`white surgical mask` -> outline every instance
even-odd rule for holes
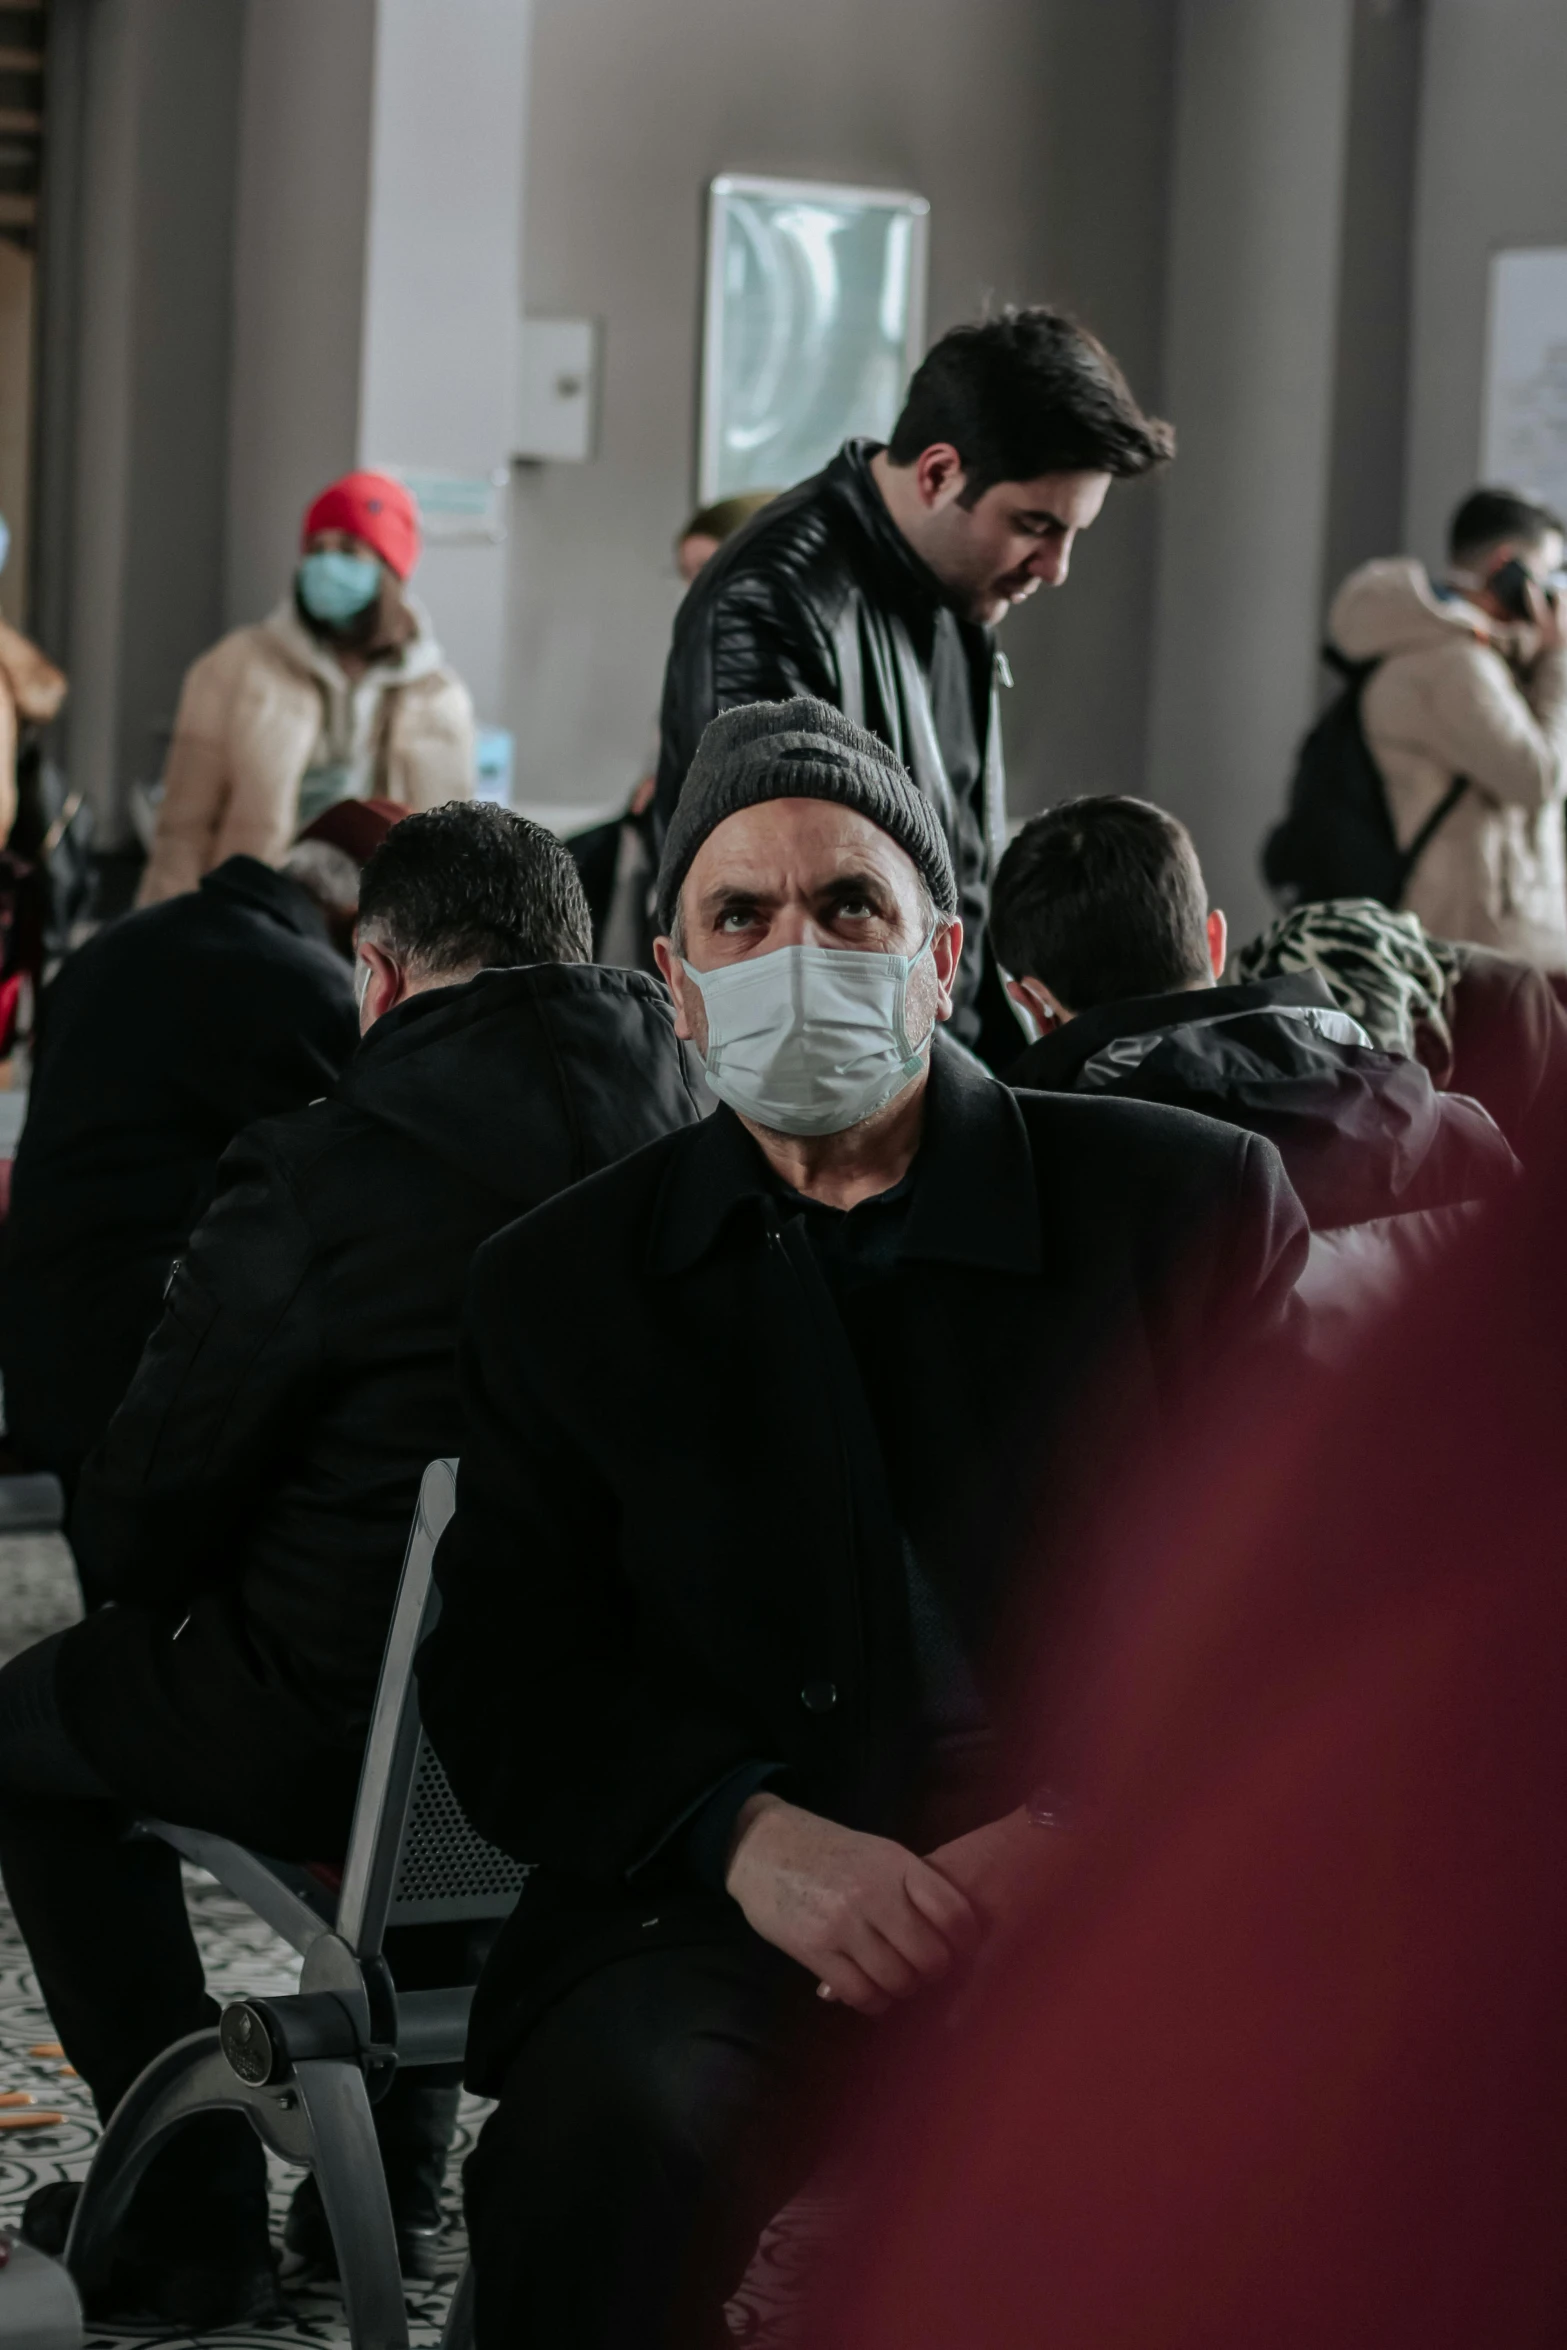
[[[912,970],[930,953],[935,924],[914,956],[797,945],[700,973],[684,962],[684,973],[702,995],[709,1027],[704,1061],[709,1089],[738,1112],[766,1127],[801,1137],[842,1132],[883,1108],[921,1072],[931,1029],[915,1041],[906,1027],[907,990]]]

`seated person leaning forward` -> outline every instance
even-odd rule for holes
[[[461,1798],[486,1836],[541,1865],[489,1961],[477,1996],[467,2077],[501,2102],[466,2170],[480,2342],[625,2349],[725,2340],[719,2311],[762,2225],[796,2182],[770,2170],[740,2190],[736,2140],[775,2094],[790,2033],[839,2029],[937,1981],[978,1931],[996,1881],[1041,1844],[1014,1789],[985,1786],[989,1627],[1000,1601],[998,1521],[1032,1494],[1043,1434],[1067,1415],[1111,1340],[1119,1427],[1156,1428],[1234,1332],[1278,1329],[1307,1243],[1302,1215],[1270,1144],[1179,1111],[1011,1093],[934,1032],[948,1013],[960,946],[953,868],[939,823],[887,748],[825,705],[804,699],[725,711],[708,725],[664,846],[659,959],[722,1107],[499,1234],[477,1257],[465,1315],[465,1438],[455,1517],[436,1556],[444,1613],[419,1662],[424,1719]],[[633,1402],[616,1410],[604,1390],[605,1356],[647,1365]],[[718,2185],[728,2199],[714,2238],[697,2219]]]
[[[520,1212],[696,1114],[665,993],[653,978],[590,966],[588,913],[573,864],[553,836],[505,810],[466,802],[405,819],[363,873],[357,949],[363,1040],[331,1098],[247,1129],[223,1158],[215,1201],[189,1241],[130,1389],[86,1469],[70,1529],[86,1582],[115,1601],[0,1671],[0,1866],[57,2032],[105,2116],[144,2065],[171,2042],[214,2021],[170,1848],[123,1833],[138,1813],[208,1828],[286,1858],[332,1860],[344,1852],[370,1709],[418,1486],[429,1457],[461,1449],[454,1349],[463,1284],[475,1246]],[[240,2115],[190,2123],[148,2171],[122,2235],[106,2306],[148,2312],[180,2330],[246,2322],[275,2306],[262,2149]],[[428,2274],[457,2086],[410,2073],[376,2109],[405,2267]],[[28,2232],[57,2250],[74,2188],[46,2187],[28,2208]],[[290,2220],[289,2244],[304,2260],[321,2254],[319,2209],[307,2181]],[[428,1951],[415,1928],[388,1960],[410,1988]]]
[[[1332,1360],[1373,1301],[1392,1292],[1446,1243],[1464,1212],[1508,1189],[1518,1168],[1506,1140],[1476,1101],[1438,1092],[1418,1059],[1384,1051],[1336,1003],[1322,976],[1307,969],[1225,986],[1226,918],[1209,901],[1191,836],[1175,817],[1143,800],[1108,796],[1072,799],[1027,822],[1006,852],[997,873],[991,931],[995,952],[1036,1041],[1005,1073],[1011,1086],[1160,1103],[1196,1110],[1272,1139],[1312,1226],[1311,1256],[1298,1293],[1310,1309],[1313,1348]]]
[[[360,871],[374,847],[406,812],[390,803],[353,801],[328,809],[274,867],[239,853],[204,875],[199,887],[105,925],[66,958],[40,1001],[26,1123],[16,1153],[0,1274],[0,1343],[8,1437],[24,1468],[57,1474],[68,1494],[126,1390],[160,1310],[171,1267],[212,1197],[219,1159],[242,1127],[305,1106],[329,1088],[359,1041],[351,965]]]

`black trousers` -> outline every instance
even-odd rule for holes
[[[740,1942],[655,1949],[603,1965],[547,2011],[514,2054],[498,2104],[465,2168],[464,2192],[475,2275],[478,2350],[547,2343],[551,2350],[705,2350],[730,2343],[722,2314],[764,2227],[806,2177],[825,2117],[798,2093],[804,2072],[861,2023],[816,2001],[814,1981],[759,1937]]]
[[[60,1634],[33,1647],[0,1669],[0,1870],[58,2036],[105,2120],[146,2063],[176,2039],[216,2024],[219,2008],[209,1996],[184,1900],[178,1855],[160,1840],[132,1835],[129,1808],[72,1744],[61,1722],[53,1685]],[[135,2208],[140,2219],[187,2227],[193,2209],[241,2231],[266,2226],[265,2154],[243,2115],[202,2117],[184,2128],[150,2169]],[[387,1961],[404,1989],[474,1979],[463,1931],[435,1928],[388,1936]],[[458,2068],[427,2068],[405,2077],[411,2090],[456,2081]],[[376,2111],[397,2134],[400,2083]]]

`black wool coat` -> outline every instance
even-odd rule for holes
[[[1116,1419],[1123,1430],[1154,1426],[1188,1399],[1240,1324],[1259,1340],[1281,1329],[1306,1245],[1305,1221],[1270,1144],[1179,1111],[1011,1093],[959,1053],[936,1051],[912,1209],[878,1341],[902,1443],[897,1464],[881,1458],[841,1325],[799,1223],[766,1178],[759,1149],[727,1107],[696,1130],[667,1137],[511,1227],[477,1257],[463,1322],[466,1431],[455,1516],[436,1555],[444,1611],[419,1663],[423,1719],[462,1800],[485,1835],[540,1868],[493,1958],[475,2021],[469,2077],[490,2080],[524,2013],[595,1950],[681,1928],[683,1894],[662,1884],[683,1824],[728,1774],[759,1756],[786,1766],[798,1801],[856,1825],[897,1828],[896,1762],[916,1711],[900,1539],[908,1536],[970,1654],[979,1656],[999,1605],[1011,1496],[1026,1506],[1051,1417],[1060,1422],[1113,1351]],[[606,1342],[647,1371],[618,1409],[599,1370]]]
[[[199,889],[123,917],[70,955],[42,999],[39,1049],[14,1170],[0,1289],[0,1353],[10,1434],[27,1464],[73,1479],[126,1389],[147,1336],[157,1320],[170,1267],[212,1196],[219,1157],[250,1122],[300,1108],[329,1088],[359,1042],[350,965],[330,944],[324,916],[297,883],[255,859],[236,855],[204,877]]]
[[[455,1361],[460,1304],[474,1249],[517,1215],[637,1146],[698,1116],[663,987],[642,975],[571,965],[501,969],[411,998],[373,1026],[331,1100],[248,1130],[224,1158],[217,1200],[192,1237],[130,1391],[86,1470],[69,1530],[84,1580],[103,1607],[64,1639],[58,1691],[71,1737],[138,1807],[309,1859],[340,1854],[417,1490],[427,1462],[463,1448]]]

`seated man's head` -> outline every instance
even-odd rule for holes
[[[452,802],[398,823],[371,857],[361,877],[356,942],[361,1032],[412,995],[469,981],[482,969],[544,963],[585,963],[591,960],[591,919],[577,867],[562,843],[541,825],[488,803]]]
[[[1006,310],[982,323],[955,328],[937,342],[916,372],[884,456],[877,460],[877,478],[895,523],[968,619],[992,624],[1039,586],[1064,582],[1076,533],[1096,520],[1112,480],[1145,474],[1174,454],[1173,429],[1141,412],[1116,362],[1093,335],[1057,310],[1033,307]]]
[[[948,1017],[962,935],[953,872],[944,836],[928,804],[885,744],[828,706],[802,697],[789,703],[748,705],[719,714],[703,735],[668,833],[659,878],[657,959],[676,999],[678,1032],[702,1052],[712,1089],[752,1123],[776,1134],[824,1136],[863,1126],[925,1075],[934,1026]]]
[[[1008,992],[1037,1034],[1098,1005],[1211,986],[1222,973],[1227,948],[1224,914],[1209,909],[1203,875],[1189,833],[1177,819],[1152,804],[1126,796],[1084,796],[1059,805],[1026,823],[1006,850],[995,876],[989,926],[992,948],[1007,977]]]
[[[1497,620],[1521,620],[1535,617],[1532,594],[1562,567],[1564,548],[1564,525],[1554,512],[1511,491],[1481,488],[1464,498],[1449,526],[1450,574],[1472,600]]]
[[[360,878],[364,866],[391,828],[407,817],[408,810],[390,801],[375,799],[337,801],[303,829],[282,860],[280,871],[321,909],[333,945],[351,963],[354,959],[354,931],[358,916]]]

